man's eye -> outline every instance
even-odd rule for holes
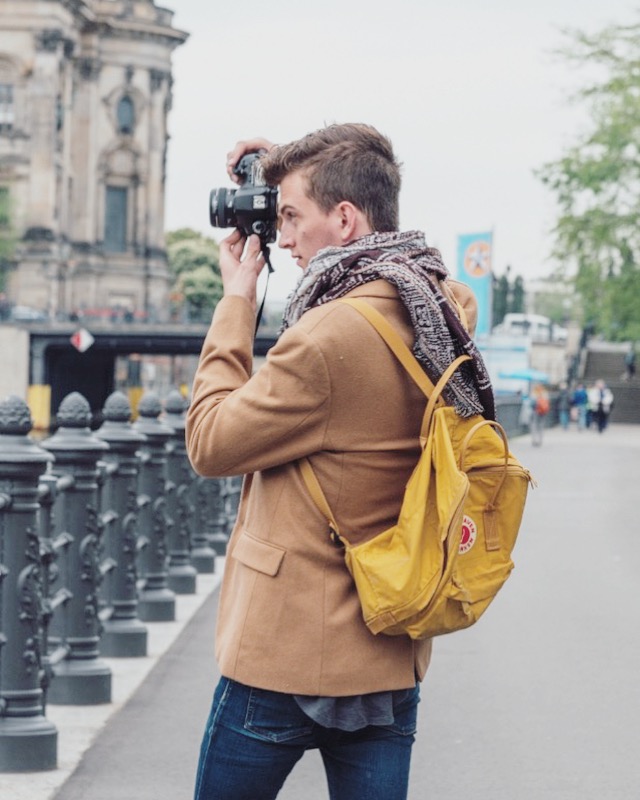
[[[279,215],[279,227],[281,227],[283,223],[288,222],[293,222],[295,218],[295,214],[289,211],[285,211],[284,213]]]

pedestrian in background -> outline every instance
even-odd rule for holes
[[[636,356],[635,343],[631,343],[629,351],[625,355],[625,380],[633,380],[635,376],[636,368]]]
[[[530,400],[531,408],[531,414],[530,427],[533,446],[541,446],[543,439],[543,432],[545,424],[545,420],[550,410],[550,403],[549,396],[543,385],[538,383],[533,386]]]
[[[589,403],[593,420],[596,424],[598,432],[602,433],[607,427],[614,400],[613,394],[606,384],[604,380],[598,380],[589,392]]]
[[[563,430],[568,430],[570,421],[571,399],[567,383],[563,382],[560,384],[557,403],[559,422]]]
[[[579,383],[574,391],[572,398],[572,406],[575,410],[578,429],[580,431],[586,429],[587,425],[588,394],[584,384]]]

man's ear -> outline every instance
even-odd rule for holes
[[[336,210],[338,215],[340,230],[340,235],[344,245],[371,232],[371,228],[364,213],[352,203],[347,201],[342,201],[337,205]]]

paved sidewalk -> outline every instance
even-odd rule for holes
[[[512,449],[537,478],[539,487],[531,493],[515,555],[516,571],[483,620],[470,630],[435,641],[433,662],[424,684],[409,800],[542,800],[630,800],[638,795],[640,768],[637,751],[640,734],[640,637],[638,633],[640,549],[637,499],[640,495],[640,426],[613,425],[603,433],[547,430],[542,447],[533,447],[528,436],[512,440]],[[217,591],[205,592],[188,623],[146,676],[136,678],[138,690],[118,699],[99,725],[91,722],[104,710],[51,708],[50,716],[60,728],[61,771],[26,776],[0,775],[1,800],[190,800],[199,745],[217,675],[213,657],[213,632]],[[295,767],[278,800],[326,800],[327,792],[319,754],[310,753]],[[139,665],[120,663],[109,661],[125,673]],[[71,747],[70,724],[80,742]]]

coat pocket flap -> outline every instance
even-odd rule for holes
[[[245,530],[239,538],[233,550],[232,556],[245,565],[257,571],[273,577],[277,575],[286,550],[267,542],[253,537]]]

